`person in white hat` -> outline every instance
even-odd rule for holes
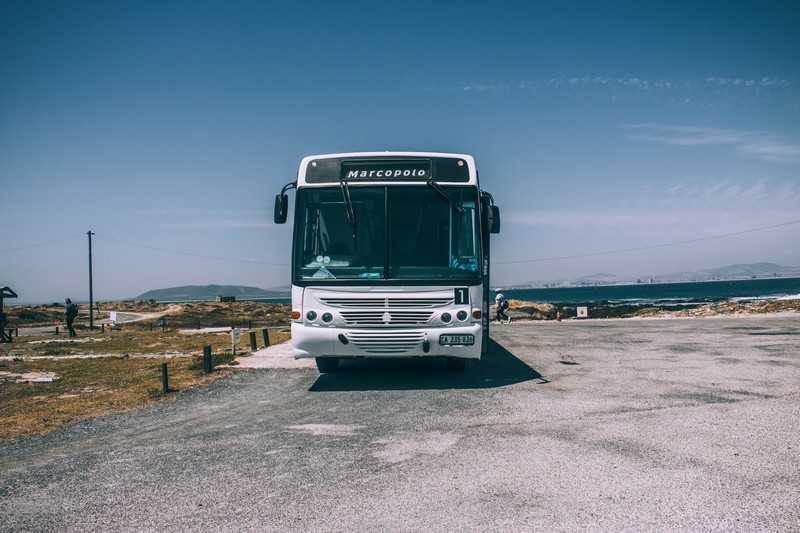
[[[496,314],[496,318],[499,323],[503,318],[509,323],[511,322],[511,318],[504,312],[508,307],[508,302],[505,298],[500,288],[495,288],[496,296],[495,300]]]

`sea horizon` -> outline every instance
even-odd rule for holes
[[[800,277],[775,277],[766,278],[727,280],[700,280],[676,282],[662,282],[560,287],[543,287],[523,289],[502,289],[506,298],[530,302],[557,304],[592,304],[602,303],[610,305],[657,305],[661,306],[702,304],[726,301],[752,301],[786,299],[800,299]]]

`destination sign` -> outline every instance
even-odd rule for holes
[[[470,170],[465,160],[454,157],[406,157],[322,158],[311,161],[305,169],[305,182],[312,184],[337,184],[342,180],[354,182],[376,182],[427,181],[432,178],[438,183],[466,183],[470,181]]]
[[[377,181],[388,180],[427,180],[432,177],[431,162],[427,160],[408,160],[404,161],[341,161],[340,180],[373,180]]]

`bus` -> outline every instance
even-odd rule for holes
[[[296,180],[286,185],[275,198],[274,223],[284,224],[288,217],[288,190],[296,188],[291,267],[291,333],[294,358],[314,358],[321,374],[336,370],[342,358],[373,357],[444,357],[450,370],[463,371],[467,360],[479,360],[488,350],[490,307],[489,270],[490,234],[500,233],[500,214],[491,194],[480,189],[475,161],[471,155],[421,152],[366,152],[309,156],[302,159]]]

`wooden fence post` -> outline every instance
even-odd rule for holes
[[[268,329],[262,329],[262,333],[265,347],[269,347],[270,346],[270,342]]]
[[[212,363],[211,346],[204,346],[204,351],[203,360],[204,372],[209,375],[212,371]]]
[[[162,389],[164,394],[168,393],[169,391],[168,376],[167,363],[161,363],[162,383]]]

